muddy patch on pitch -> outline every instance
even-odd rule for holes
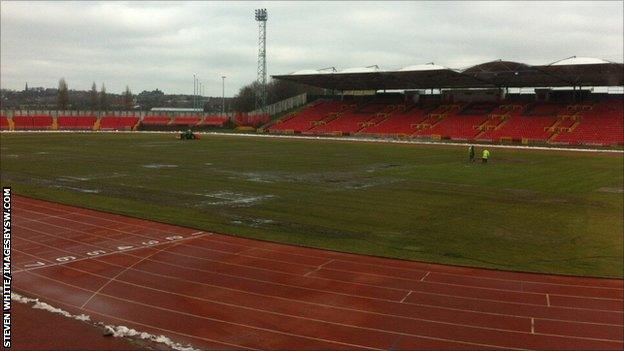
[[[610,193],[620,194],[624,193],[624,188],[620,187],[621,188],[615,187],[602,187],[598,189],[599,192]]]
[[[382,163],[380,164],[374,164],[366,168],[365,171],[367,173],[373,173],[379,171],[401,167],[401,165],[399,164]]]

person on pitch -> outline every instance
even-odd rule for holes
[[[482,155],[482,163],[487,163],[488,159],[490,155],[490,152],[486,149],[484,149]]]
[[[470,145],[469,148],[469,162],[474,162],[475,160],[475,150],[473,145]]]

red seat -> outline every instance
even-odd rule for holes
[[[57,118],[58,128],[61,129],[68,129],[89,130],[93,129],[93,127],[97,119],[95,116],[60,116]]]
[[[0,116],[0,129],[3,130],[8,130],[9,128],[9,126],[8,117],[4,116]]]
[[[169,124],[170,120],[171,119],[167,116],[145,116],[141,122],[141,123],[147,125],[165,125]]]
[[[52,116],[46,115],[34,115],[30,116],[13,116],[14,126],[15,129],[24,130],[40,130],[51,129],[53,120]]]
[[[196,125],[201,121],[201,117],[195,116],[182,116],[174,118],[171,124],[176,125],[183,125],[192,126]]]
[[[100,130],[129,130],[136,125],[139,119],[138,117],[130,116],[123,117],[121,116],[104,116],[100,121]]]

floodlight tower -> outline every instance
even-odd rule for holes
[[[255,105],[256,109],[260,109],[264,112],[266,105],[267,97],[266,86],[267,74],[266,69],[267,65],[266,62],[266,22],[268,17],[266,9],[255,9],[255,19],[259,25],[258,53],[257,72],[257,81],[258,85],[256,93]]]

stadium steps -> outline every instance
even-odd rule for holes
[[[93,126],[92,125],[92,130],[94,131],[98,131],[100,130],[101,122],[101,118],[103,117],[97,117],[97,118]]]
[[[318,126],[327,124],[332,121],[339,118],[341,116],[341,112],[330,112],[326,117],[320,120],[316,121],[311,121],[311,128]]]
[[[499,115],[501,114],[490,114],[488,119],[478,126],[474,127],[480,131],[474,138],[475,140],[479,140],[480,137],[485,133],[489,131],[498,129],[504,125],[510,119],[508,114]],[[494,122],[496,123],[489,123]]]
[[[58,117],[52,117],[52,122],[51,129],[54,130],[59,130],[59,128]]]

